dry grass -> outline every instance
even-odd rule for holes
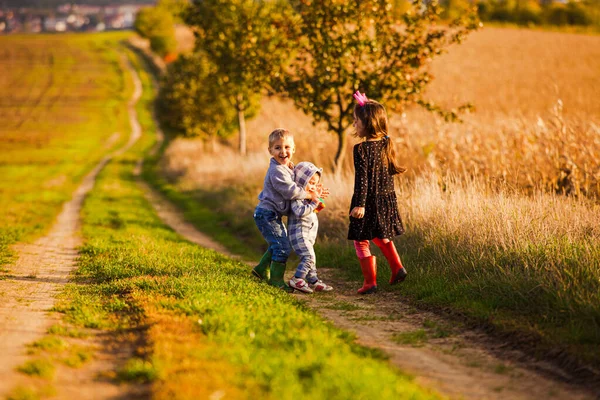
[[[391,135],[395,138],[402,161],[409,169],[409,177],[434,172],[442,177],[448,174],[480,178],[505,183],[532,193],[539,188],[557,192],[596,194],[600,193],[600,102],[596,99],[600,89],[600,37],[550,32],[492,28],[473,34],[464,45],[452,48],[449,53],[433,63],[432,70],[436,78],[430,89],[430,97],[447,107],[469,101],[475,103],[478,112],[465,116],[463,124],[448,124],[419,109],[406,110],[403,114],[391,116]],[[260,114],[248,124],[250,152],[259,152],[266,156],[266,134],[276,127],[287,127],[295,133],[298,150],[296,160],[310,160],[325,167],[331,166],[336,144],[335,137],[320,126],[313,126],[311,119],[295,108],[291,102],[275,98],[265,98]],[[351,156],[347,155],[344,169],[351,169]],[[352,145],[355,141],[350,135],[348,140]]]
[[[403,185],[400,195],[404,211],[414,227],[428,226],[429,221],[443,220],[448,225],[443,235],[460,230],[460,226],[469,225],[482,236],[471,240],[480,240],[508,249],[523,242],[544,246],[550,236],[569,237],[573,234],[599,241],[597,228],[590,221],[600,220],[597,205],[541,194],[538,189],[578,192],[598,192],[600,179],[600,102],[596,99],[600,89],[600,36],[494,28],[477,32],[464,44],[455,48],[434,63],[433,70],[437,79],[431,88],[431,97],[441,102],[474,101],[478,106],[478,113],[466,117],[465,124],[446,124],[419,110],[407,110],[405,114],[393,116],[391,126],[401,157],[410,170],[400,181],[413,183]],[[294,132],[298,149],[294,161],[309,160],[325,167],[332,161],[336,139],[295,108],[290,101],[265,97],[260,115],[248,124],[249,156],[243,159],[237,157],[232,147],[218,147],[216,151],[209,151],[198,141],[179,139],[171,144],[163,161],[163,167],[170,175],[180,177],[185,188],[231,186],[238,182],[260,186],[268,164],[266,136],[275,127],[287,127]],[[352,168],[348,165],[338,177],[325,173],[325,183],[332,188],[332,195],[327,202],[329,212],[324,214],[344,221],[352,191]],[[516,194],[515,189],[527,191],[531,196],[526,198]],[[450,183],[453,193],[443,193]],[[357,140],[349,135],[348,140],[352,145]],[[559,107],[557,94],[565,106]],[[332,221],[331,228],[339,224]]]

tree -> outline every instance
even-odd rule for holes
[[[334,170],[338,171],[344,159],[346,143],[345,133],[352,123],[353,93],[358,90],[385,104],[388,109],[398,111],[410,104],[418,104],[450,120],[458,120],[458,112],[471,107],[464,105],[455,110],[448,111],[423,98],[423,91],[432,79],[428,71],[428,63],[434,57],[442,53],[449,44],[460,42],[468,32],[478,26],[475,10],[446,26],[438,25],[441,9],[436,1],[415,2],[410,12],[404,13],[399,20],[395,17],[394,4],[399,3],[386,0],[364,1],[322,0],[291,0],[293,6],[301,18],[300,27],[302,34],[297,57],[292,61],[282,80],[282,90],[296,105],[317,122],[324,122],[329,130],[338,136],[338,147],[334,160]]]
[[[158,100],[159,114],[162,122],[179,133],[189,137],[200,137],[206,140],[213,140],[218,137],[228,137],[235,129],[236,114],[222,96],[218,96],[218,88],[212,76],[216,69],[208,59],[200,53],[196,53],[188,55],[181,55],[173,63],[169,64],[167,71],[161,83],[161,89]]]
[[[160,0],[155,7],[161,8],[171,13],[174,19],[175,23],[179,24],[183,23],[183,16],[189,5],[189,0]]]
[[[151,48],[154,52],[162,57],[175,51],[177,43],[175,38],[174,19],[173,15],[167,9],[158,7],[150,7],[141,9],[138,13],[134,25],[135,29],[140,35],[149,39]]]
[[[239,150],[241,154],[246,154],[246,142],[245,119],[248,115],[248,110],[258,107],[262,91],[280,72],[291,51],[290,37],[294,26],[291,22],[291,10],[287,1],[279,0],[267,1],[245,0],[195,0],[185,13],[184,18],[187,24],[196,27],[196,51],[205,52],[216,67],[214,78],[221,88],[219,95],[225,96],[237,112],[239,124]]]

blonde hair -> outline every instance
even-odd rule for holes
[[[388,122],[387,113],[383,105],[373,100],[368,100],[364,105],[356,104],[354,108],[354,115],[361,121],[363,128],[362,132],[357,132],[356,136],[367,139],[383,140],[383,145],[382,160],[387,167],[391,175],[399,174],[405,172],[406,168],[402,167],[397,160],[393,141],[388,137]]]
[[[281,128],[278,128],[274,130],[269,134],[268,143],[269,141],[269,148],[270,150],[272,146],[275,141],[281,139],[287,138],[291,138],[293,141],[293,136],[289,131],[289,130]]]

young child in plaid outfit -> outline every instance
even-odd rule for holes
[[[330,291],[334,289],[317,278],[316,259],[314,248],[318,230],[318,219],[317,214],[321,200],[313,199],[292,200],[290,213],[288,219],[288,227],[290,243],[296,254],[301,258],[294,276],[289,282],[289,287],[307,293],[312,293],[316,291]],[[315,193],[319,192],[322,170],[309,162],[299,162],[294,169],[294,182],[309,193]]]
[[[309,192],[295,183],[293,168],[292,157],[295,152],[295,145],[293,136],[287,129],[276,129],[270,133],[268,141],[268,151],[272,155],[264,181],[263,189],[258,197],[259,202],[254,212],[254,220],[259,230],[269,246],[259,262],[252,270],[252,274],[262,280],[267,280],[270,285],[278,287],[286,291],[294,291],[284,282],[284,276],[287,260],[291,250],[290,244],[286,228],[281,218],[290,213],[290,201],[307,199],[311,201],[317,201],[320,196],[325,197],[329,193],[327,188],[318,187],[314,192]]]

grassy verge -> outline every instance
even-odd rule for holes
[[[0,118],[2,122],[0,129],[0,215],[0,267],[11,260],[9,245],[18,241],[28,240],[44,232],[50,226],[64,202],[68,200],[84,175],[108,152],[124,139],[128,123],[125,108],[126,95],[131,90],[129,81],[123,79],[123,70],[115,44],[128,34],[110,34],[46,35],[13,36],[0,37],[0,50],[2,54],[0,84],[4,94],[0,103]]]
[[[600,342],[600,312],[598,300],[600,281],[597,277],[600,270],[600,245],[593,232],[573,238],[551,237],[542,247],[537,240],[524,240],[515,248],[492,240],[480,240],[489,228],[490,221],[481,215],[471,214],[467,223],[448,224],[448,214],[443,218],[443,214],[412,216],[407,233],[395,241],[410,274],[408,280],[399,287],[388,287],[389,272],[383,256],[374,245],[372,250],[379,260],[379,285],[382,290],[398,290],[407,295],[417,306],[447,311],[466,318],[469,323],[483,327],[503,336],[508,335],[528,351],[542,358],[551,358],[567,365],[582,364],[600,365],[600,355],[596,350]],[[221,216],[234,215],[225,223],[215,218],[198,220],[190,213],[190,221],[201,227],[209,225],[214,229],[228,229],[229,224],[235,228],[230,232],[244,232],[240,239],[254,248],[265,249],[255,227],[252,241],[246,238],[253,233],[251,228],[244,230],[242,221],[250,221],[254,205],[245,190],[231,194],[229,189],[216,192],[198,189],[178,192],[176,183],[164,184],[159,186],[167,196],[175,192],[181,206],[206,208]],[[321,267],[335,268],[349,280],[356,282],[358,289],[362,278],[353,248],[348,241],[343,240],[344,228],[339,222],[324,221],[316,248],[318,263]],[[481,197],[479,206],[488,210],[495,200]],[[424,204],[428,200],[415,193],[414,202]],[[556,205],[557,209],[567,209],[568,205],[560,201]],[[511,219],[520,219],[515,207]],[[448,205],[455,202],[458,207],[461,201],[448,199]],[[527,201],[519,197],[518,202]]]
[[[96,186],[85,202],[83,228],[86,244],[82,250],[77,280],[82,284],[71,284],[56,309],[65,313],[66,322],[80,327],[108,329],[116,332],[137,331],[143,341],[134,357],[121,368],[118,375],[122,380],[151,383],[153,398],[188,399],[216,397],[281,399],[305,396],[320,398],[405,398],[422,399],[438,397],[412,383],[410,378],[393,369],[378,353],[356,345],[352,336],[331,326],[284,292],[251,280],[246,266],[214,252],[188,243],[160,222],[135,180],[133,169],[136,160],[152,146],[149,111],[151,97],[148,75],[139,69],[147,93],[137,109],[146,135],[131,151],[110,163],[99,176]]]

